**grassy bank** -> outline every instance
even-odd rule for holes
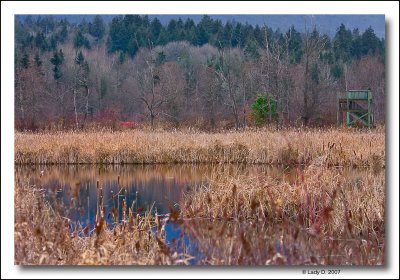
[[[216,133],[207,133],[188,131],[162,132],[141,131],[111,132],[94,132],[24,133],[16,132],[15,137],[15,163],[19,164],[86,163],[216,163],[286,164],[285,165],[314,163],[329,166],[371,166],[380,167],[384,166],[385,150],[385,139],[384,128],[375,130],[323,129],[306,129],[302,130],[290,129],[277,131],[264,129],[251,131]]]

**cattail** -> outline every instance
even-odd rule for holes
[[[135,244],[135,247],[136,253],[139,253],[140,247],[140,243],[138,240]]]
[[[124,227],[126,224],[127,219],[126,218],[126,198],[124,198],[122,202],[122,223]]]
[[[104,224],[104,217],[100,217],[99,221],[97,222],[95,228],[97,236],[98,234],[99,236],[101,232],[102,232]]]
[[[84,231],[83,231],[85,235],[88,235],[90,227],[89,226],[89,222],[84,229]]]
[[[99,199],[100,198],[99,204],[101,208],[102,206],[103,208],[103,189],[101,186],[100,191]]]
[[[138,197],[138,191],[136,191],[136,195],[135,199],[136,203],[136,212],[138,212],[138,204],[139,206]]]
[[[119,194],[117,194],[117,212],[116,210],[117,214],[117,224],[119,221],[119,216],[120,206],[119,199],[120,201],[119,196]]]
[[[171,255],[170,248],[160,239],[157,236],[155,237],[161,252],[166,255],[169,256]]]
[[[90,225],[90,209],[89,211],[90,208],[89,197],[87,197],[87,210],[88,214],[87,219],[87,224]],[[83,217],[83,214],[82,215]]]
[[[159,231],[161,230],[161,226],[162,226],[160,222],[159,217],[156,211],[155,217],[155,221],[157,228],[158,232]]]
[[[237,187],[235,183],[232,188],[232,197],[235,198],[236,196]]]

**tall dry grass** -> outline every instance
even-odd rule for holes
[[[379,168],[385,165],[385,139],[384,128],[371,130],[332,129],[288,129],[279,131],[267,129],[240,131],[229,131],[222,133],[208,133],[192,131],[142,131],[138,130],[121,132],[70,132],[48,133],[27,133],[15,132],[15,164],[86,163],[221,163],[282,164],[286,165],[315,163],[330,166],[374,166]]]
[[[186,230],[199,241],[198,245],[204,257],[200,260],[198,264],[211,265],[283,265],[287,266],[294,265],[380,265],[384,265],[384,247],[381,241],[347,237],[332,237],[321,235],[311,235],[299,226],[287,223],[273,224],[267,221],[256,222],[252,221],[242,221],[242,222],[222,220],[193,219],[183,224]]]
[[[307,164],[306,172],[299,172],[295,181],[285,182],[264,175],[250,174],[233,174],[217,166],[208,184],[197,186],[192,192],[187,193],[181,205],[181,212],[173,212],[169,214],[197,242],[202,253],[199,264],[265,265],[272,264],[333,264],[378,265],[384,263],[385,215],[385,181],[383,169],[385,162],[385,140],[384,127],[373,130],[329,129],[232,131],[221,133],[207,133],[192,131],[77,132],[32,134],[17,132],[15,136],[15,163],[20,164],[80,163],[256,163],[293,165]],[[99,188],[99,206],[94,230],[77,225],[71,230],[71,221],[61,216],[58,211],[45,200],[43,190],[38,186],[30,186],[27,179],[17,175],[15,185],[15,264],[187,264],[191,256],[174,252],[166,243],[158,218],[149,214],[139,215],[123,203],[123,222],[110,225],[105,222],[102,192]],[[370,172],[364,177],[345,177],[331,166],[368,166]],[[159,228],[157,232],[150,231],[155,227]]]
[[[379,265],[384,264],[385,212],[384,172],[375,172],[371,167],[369,175],[362,177],[343,178],[340,170],[312,165],[304,173],[300,172],[296,180],[292,182],[283,182],[264,175],[236,175],[218,168],[214,171],[209,184],[199,186],[185,196],[178,213],[174,208],[169,215],[170,219],[181,225],[182,229],[195,241],[200,251],[199,255],[195,257],[197,264],[204,265]],[[178,253],[167,244],[160,219],[148,213],[140,215],[134,212],[135,207],[122,202],[122,217],[118,217],[120,211],[109,211],[116,222],[110,224],[105,221],[103,188],[98,187],[98,205],[94,230],[80,226],[61,216],[56,206],[50,206],[44,196],[44,190],[37,186],[28,185],[28,179],[17,175],[15,187],[15,264],[54,264],[119,265],[188,264],[193,257],[185,253]]]
[[[385,183],[384,172],[378,172],[371,169],[367,176],[358,178],[343,178],[341,170],[311,165],[304,173],[300,173],[296,181],[292,183],[278,181],[268,177],[229,176],[216,169],[209,184],[200,186],[186,195],[182,204],[182,214],[186,219],[197,221],[198,225],[186,224],[190,231],[201,241],[202,247],[208,257],[206,264],[328,264],[341,265],[345,264],[368,265],[384,264],[385,216]],[[207,227],[200,226],[208,221]]]
[[[298,179],[291,183],[262,176],[251,177],[238,175],[234,176],[227,176],[222,172],[216,170],[209,183],[197,187],[190,192],[185,194],[185,198],[182,204],[183,213],[188,217],[203,217],[215,219],[267,221],[280,223],[286,220],[293,223],[297,223],[315,233],[328,232],[336,234],[349,233],[355,236],[373,234],[377,236],[384,232],[385,200],[385,181],[384,172],[375,172],[371,169],[367,176],[350,178],[342,177],[342,170],[323,167],[309,166],[305,172],[299,172]]]
[[[135,214],[129,206],[122,203],[123,211],[123,218],[121,223],[111,225],[106,222],[102,198],[102,190],[99,191],[99,205],[94,229],[90,229],[87,225],[85,228],[60,215],[57,208],[63,205],[50,206],[44,197],[44,190],[37,186],[28,185],[28,180],[17,177],[15,185],[15,217],[14,232],[15,264],[20,265],[167,265],[186,264],[191,257],[183,253],[176,253],[168,247],[161,232],[155,232],[150,229],[156,226],[154,216],[148,212],[143,215]]]

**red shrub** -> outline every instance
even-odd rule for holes
[[[120,125],[121,127],[130,128],[134,128],[136,127],[136,123],[131,121],[120,121]]]

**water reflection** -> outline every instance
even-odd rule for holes
[[[215,170],[222,174],[236,176],[263,177],[268,176],[275,180],[293,183],[302,171],[302,166],[289,169],[284,167],[263,165],[236,165],[232,164],[220,165],[187,165],[108,165],[104,166],[94,165],[69,165],[55,166],[48,165],[42,166],[38,165],[32,166],[16,166],[15,171],[19,175],[30,179],[30,183],[41,186],[46,189],[49,199],[54,193],[58,199],[62,200],[65,206],[65,214],[71,219],[86,224],[88,220],[92,225],[95,218],[98,197],[97,182],[103,189],[106,215],[107,217],[111,207],[120,208],[119,219],[122,215],[121,210],[122,200],[125,194],[127,195],[127,207],[134,207],[131,209],[153,210],[160,214],[169,213],[169,208],[179,204],[183,193],[198,185],[207,183]],[[352,178],[355,182],[366,175],[369,170],[357,169],[343,169],[341,175],[347,178]],[[114,192],[114,201],[111,197]]]
[[[214,173],[236,176],[263,177],[268,176],[272,179],[292,183],[296,181],[303,171],[302,167],[289,168],[263,165],[139,165],[110,165],[106,166],[90,165],[74,165],[48,166],[16,166],[15,171],[19,177],[30,178],[30,183],[41,187],[46,190],[47,198],[50,203],[60,205],[60,201],[62,206],[59,210],[62,215],[80,224],[84,227],[88,224],[93,228],[96,216],[99,191],[98,187],[102,188],[104,196],[105,216],[110,227],[116,220],[121,221],[123,216],[122,202],[126,197],[127,205],[134,212],[150,210],[159,214],[166,214],[170,212],[170,207],[177,207],[181,200],[183,193],[190,190],[197,185],[206,184]],[[203,259],[202,254],[211,248],[216,250],[211,254],[225,254],[225,247],[213,242],[220,240],[215,236],[223,236],[222,228],[235,228],[235,233],[230,233],[225,237],[231,240],[233,235],[240,240],[242,232],[247,232],[250,227],[239,225],[234,226],[222,224],[217,230],[219,224],[216,220],[205,225],[204,224],[188,223],[183,225],[169,222],[165,225],[165,235],[166,241],[170,247],[179,252],[186,252],[199,260]],[[353,186],[357,186],[357,182],[367,175],[369,171],[361,169],[342,169],[340,174],[354,182]],[[197,260],[190,260],[191,264],[196,264]],[[260,258],[264,259],[264,255],[260,253]],[[117,209],[117,212],[112,212],[113,208]],[[249,236],[250,241],[254,236]],[[115,214],[113,219],[111,212]],[[229,263],[233,260],[225,260]],[[209,236],[212,232],[213,236]]]

